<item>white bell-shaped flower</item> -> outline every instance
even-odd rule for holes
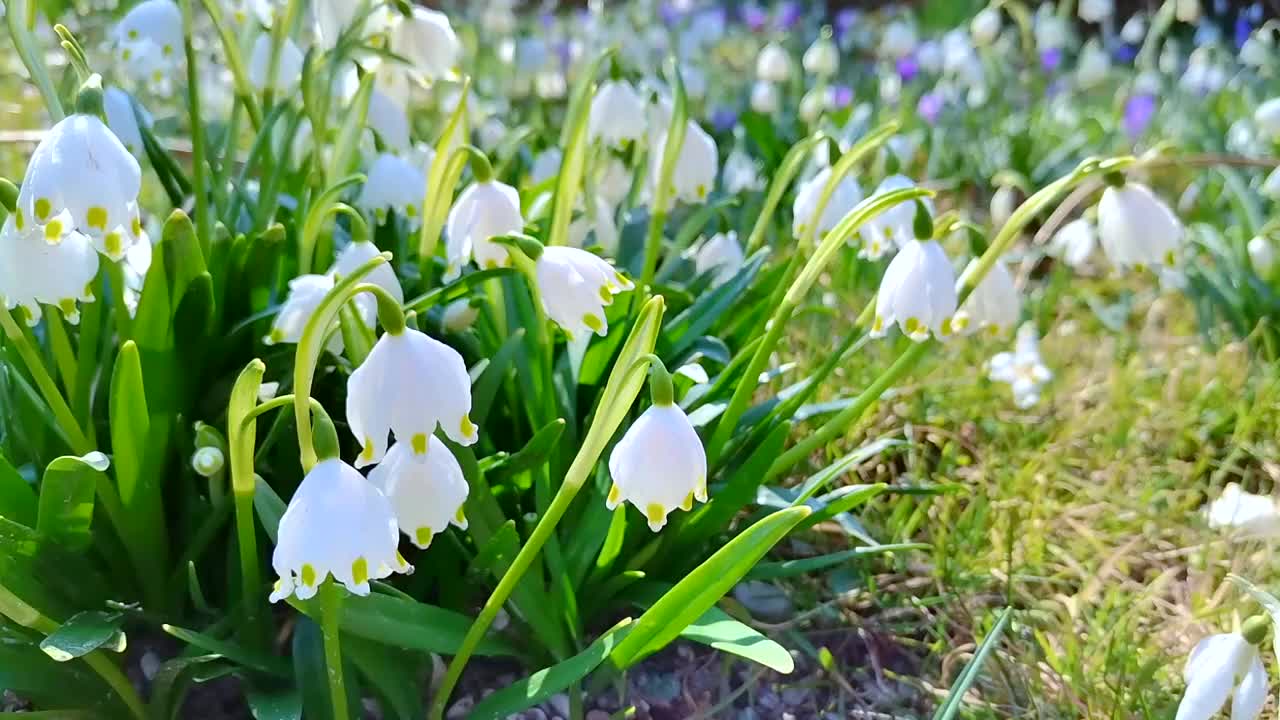
[[[1256,273],[1264,278],[1270,275],[1277,262],[1277,252],[1274,243],[1267,237],[1259,235],[1250,239],[1246,247],[1250,262]]]
[[[891,207],[867,221],[860,234],[863,241],[858,257],[876,261],[894,250],[913,237],[913,222],[915,207],[913,203],[900,203]],[[876,188],[872,196],[896,190],[912,188],[916,186],[912,180],[902,175],[893,175],[884,179]],[[928,212],[933,212],[932,203],[927,197],[921,200]]]
[[[520,232],[524,224],[518,190],[494,179],[470,184],[458,197],[448,215],[446,227],[449,274],[455,274],[472,258],[482,268],[505,267],[511,263],[506,247],[492,242],[492,238]]]
[[[616,207],[628,196],[633,184],[633,177],[631,172],[622,160],[611,155],[607,159],[600,163],[597,169],[597,175],[594,187],[599,196],[612,207]]]
[[[723,283],[735,275],[745,263],[745,256],[735,231],[729,231],[724,233],[717,233],[700,245],[695,252],[694,257],[695,270],[699,275],[709,272],[715,271],[715,284]]]
[[[410,125],[406,111],[391,95],[375,88],[370,96],[366,125],[369,129],[376,133],[389,150],[400,154],[411,149]]]
[[[606,261],[590,252],[570,247],[553,246],[545,248],[536,263],[536,277],[544,309],[548,317],[555,322],[571,337],[593,332],[601,336],[607,335],[608,327],[604,308],[612,303],[615,295],[633,288],[633,284]]]
[[[249,81],[256,90],[262,91],[270,84],[272,89],[287,93],[291,92],[297,85],[300,78],[304,59],[302,52],[294,42],[286,37],[279,51],[277,68],[273,78],[268,77],[270,68],[271,36],[265,33],[259,35],[253,46],[248,71]]]
[[[998,230],[1006,224],[1018,206],[1018,189],[1010,185],[1000,185],[993,193],[989,206],[990,223],[993,229]]]
[[[813,125],[819,121],[828,104],[827,92],[821,88],[815,87],[806,92],[802,97],[798,109],[798,114],[802,121],[809,125]]]
[[[793,236],[798,239],[805,236],[806,232],[812,232],[814,237],[820,238],[832,229],[854,207],[863,199],[862,190],[854,178],[848,174],[841,178],[820,217],[817,216],[818,204],[831,176],[831,167],[825,167],[801,186],[797,192],[793,205]]]
[[[723,171],[723,181],[726,192],[732,195],[736,195],[742,192],[763,190],[765,186],[761,163],[740,147],[735,147],[726,159]]]
[[[228,11],[228,16],[235,24],[243,26],[247,24],[252,20],[266,28],[271,28],[275,18],[275,10],[271,0],[229,0],[225,3]]]
[[[399,530],[392,505],[386,496],[352,467],[335,457],[317,463],[303,479],[280,520],[277,544],[273,554],[272,565],[279,578],[270,597],[273,603],[293,595],[302,601],[312,597],[329,575],[356,595],[369,595],[369,581],[384,578],[395,572],[407,572],[412,569],[398,552]]]
[[[1201,13],[1201,6],[1199,0],[1175,0],[1175,15],[1176,19],[1182,22],[1191,24],[1195,23],[1199,20]]]
[[[17,229],[14,216],[9,216],[0,229],[0,296],[7,311],[21,306],[27,324],[33,326],[42,318],[41,303],[57,306],[69,322],[76,323],[79,317],[77,301],[93,302],[92,283],[98,272],[99,257],[88,237],[73,231],[65,235],[57,245],[48,244],[38,230],[29,227],[25,232]]]
[[[1096,230],[1090,220],[1082,217],[1071,221],[1063,225],[1056,233],[1050,247],[1050,253],[1061,260],[1069,266],[1075,268],[1084,265],[1093,253],[1098,243]]]
[[[871,334],[872,338],[884,336],[893,324],[897,323],[905,335],[917,342],[927,340],[931,333],[937,338],[946,338],[952,335],[951,321],[956,311],[957,298],[954,271],[945,252],[936,240],[916,238],[908,241],[891,261],[880,284]]]
[[[1024,409],[1032,406],[1039,402],[1041,388],[1052,379],[1052,374],[1041,358],[1037,333],[1033,324],[1028,322],[1019,327],[1013,352],[1001,352],[992,357],[989,364],[989,378],[993,381],[1010,384],[1017,407]]]
[[[881,35],[879,46],[879,56],[895,60],[906,56],[914,50],[918,43],[917,33],[913,24],[900,20],[894,20],[886,25]]]
[[[367,172],[365,183],[357,201],[358,206],[373,212],[379,223],[386,222],[388,212],[393,210],[405,219],[411,230],[419,227],[422,219],[420,207],[425,194],[426,178],[421,169],[410,161],[390,153],[383,153],[377,157]]]
[[[144,0],[131,8],[118,23],[113,34],[121,59],[130,64],[139,57],[154,53],[164,64],[172,66],[181,52],[183,45],[182,15],[178,5],[171,0]]]
[[[395,52],[409,60],[413,71],[428,79],[438,79],[447,77],[454,72],[461,50],[461,46],[446,14],[416,4],[410,17],[401,19],[393,31],[391,46]]]
[[[779,93],[776,85],[767,81],[759,80],[753,84],[750,96],[750,105],[752,110],[760,114],[769,115],[777,111],[780,103]]]
[[[587,247],[588,236],[593,234],[594,244],[599,246],[608,255],[616,254],[619,242],[619,232],[615,219],[615,211],[604,197],[597,195],[591,201],[593,205],[590,212],[583,212],[572,221],[568,229],[568,241],[570,245],[580,248]]]
[[[1210,720],[1231,699],[1231,720],[1253,720],[1259,716],[1267,700],[1267,675],[1257,647],[1239,633],[1210,635],[1198,642],[1191,652],[1183,672],[1187,687],[1178,708],[1176,720]]]
[[[288,293],[273,321],[271,331],[263,340],[264,344],[270,345],[286,343],[293,344],[300,342],[306,325],[328,292],[333,289],[335,282],[332,275],[304,274],[290,280]],[[344,343],[340,332],[333,332],[325,348],[334,355],[340,355],[344,349]]]
[[[329,271],[330,275],[339,278],[345,277],[380,254],[379,249],[370,241],[360,241],[348,244],[338,255]],[[387,291],[398,304],[403,304],[403,290],[392,266],[388,262],[377,266],[365,276],[364,282],[372,283]],[[376,312],[376,303],[368,294],[357,295],[357,302],[367,301],[369,305],[369,318]]]
[[[629,502],[643,513],[651,530],[657,532],[665,526],[668,514],[677,508],[689,511],[695,502],[705,502],[707,498],[705,451],[697,434],[683,410],[677,405],[655,403],[640,416],[614,448],[609,460],[609,469],[613,484],[606,501],[607,507],[612,510],[624,502]]]
[[[1243,538],[1271,538],[1280,537],[1280,509],[1272,496],[1245,492],[1237,482],[1227,483],[1219,497],[1209,504],[1205,511],[1205,517],[1210,528],[1219,529],[1236,533]]]
[[[1280,140],[1280,96],[1261,103],[1254,111],[1254,122],[1261,132],[1273,140]]]
[[[833,76],[839,68],[839,51],[835,44],[828,35],[824,34],[814,41],[812,45],[807,49],[802,57],[802,65],[806,72],[812,75],[825,78]]]
[[[1002,23],[1000,13],[997,9],[987,6],[975,15],[970,24],[970,33],[975,44],[986,46],[994,42],[1000,33]]]
[[[354,3],[349,0],[316,0],[312,3],[316,32],[324,47],[331,49],[335,47],[344,32],[351,34],[362,39],[388,32],[399,18],[397,13],[393,12],[389,4],[373,4],[372,11],[365,14],[361,27],[353,28],[358,13],[361,8],[361,3]]]
[[[1146,35],[1146,18],[1145,14],[1141,12],[1137,12],[1128,19],[1121,28],[1120,35],[1122,41],[1130,45],[1138,45],[1142,43]]]
[[[464,360],[457,351],[417,330],[407,328],[397,334],[388,332],[381,336],[365,360],[349,377],[346,411],[347,421],[362,450],[356,464],[360,467],[381,461],[386,452],[388,432],[418,456],[427,453],[428,439],[438,426],[455,442],[469,446],[478,439],[478,430],[469,417],[471,406],[471,383]]]
[[[473,326],[479,315],[479,308],[468,299],[460,299],[447,304],[443,312],[442,324],[445,329],[454,333],[460,333]]]
[[[998,259],[966,299],[953,320],[952,329],[958,333],[984,330],[992,336],[1010,331],[1017,324],[1021,310],[1021,300],[1012,277],[1002,261]],[[979,261],[975,258],[971,260],[961,277],[966,276],[975,269]]]
[[[419,548],[427,548],[435,535],[445,530],[450,523],[463,530],[468,526],[463,507],[469,491],[461,466],[445,444],[433,435],[428,435],[425,453],[417,453],[402,441],[392,445],[385,457],[369,474],[368,480],[386,495],[394,509],[399,528]]]
[[[1261,192],[1263,195],[1274,201],[1280,202],[1280,166],[1269,173],[1262,183]]]
[[[757,57],[756,68],[756,76],[758,80],[768,83],[778,84],[787,82],[790,78],[792,70],[791,65],[791,57],[783,47],[776,43],[770,43],[763,47]]]
[[[1098,205],[1098,232],[1101,245],[1109,260],[1120,268],[1172,267],[1176,265],[1184,229],[1171,209],[1145,185],[1130,181],[1119,187],[1108,187],[1104,191]]]
[[[689,120],[672,178],[675,199],[688,203],[704,201],[715,184],[718,168],[717,146],[714,139],[696,122]],[[659,177],[663,152],[659,150],[665,146],[666,136],[664,131],[653,155],[651,173],[651,179]]]
[[[1077,81],[1080,86],[1086,88],[1092,88],[1104,81],[1111,67],[1110,56],[1094,38],[1084,44],[1079,59],[1076,72]]]
[[[145,237],[138,212],[137,199],[141,186],[141,171],[137,160],[103,122],[95,115],[73,114],[58,122],[39,143],[31,157],[19,195],[15,218],[16,229],[25,232],[31,227],[38,228],[48,243],[55,244],[71,231],[78,231],[92,238],[96,247],[113,260],[119,260],[131,246]]]
[[[630,84],[624,81],[611,81],[602,84],[593,99],[590,109],[588,131],[591,139],[600,139],[611,145],[617,145],[624,141],[644,138],[646,127],[645,104]]]
[[[139,114],[145,123],[149,128],[151,121],[150,116],[140,106],[136,115],[133,102],[128,93],[115,87],[109,87],[104,90],[103,98],[105,114],[108,126],[128,151],[136,157],[140,157],[145,150],[138,120]]]
[[[1093,23],[1101,23],[1114,15],[1114,0],[1081,0],[1077,9],[1078,15],[1084,22]]]

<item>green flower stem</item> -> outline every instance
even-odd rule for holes
[[[321,599],[321,626],[324,648],[327,680],[329,687],[334,720],[348,720],[349,716],[347,696],[340,643],[340,631],[339,624],[343,599],[342,592],[335,581],[329,580],[320,587],[319,592]]]
[[[1147,35],[1135,59],[1134,67],[1143,70],[1150,70],[1155,68],[1161,43],[1171,28],[1176,18],[1176,7],[1178,0],[1165,0],[1150,22]]]
[[[575,85],[561,130],[559,141],[563,155],[559,173],[556,179],[549,226],[546,236],[548,245],[562,245],[567,243],[570,221],[585,175],[588,153],[588,133],[590,110],[596,79],[604,60],[612,54],[612,49],[607,49],[598,55],[583,70]]]
[[[329,330],[335,321],[342,306],[358,293],[361,281],[374,269],[388,262],[391,257],[389,253],[384,253],[363,264],[349,275],[339,280],[318,306],[306,325],[296,351],[294,370],[294,406],[301,460],[304,472],[308,471],[318,462],[312,430],[310,406],[311,390],[316,367],[323,349]]]
[[[105,276],[110,286],[114,316],[118,339],[120,343],[132,338],[132,331],[133,319],[130,315],[125,299],[126,284],[122,265],[123,261],[112,261],[108,260],[103,263]]]
[[[255,132],[261,130],[263,122],[263,113],[247,74],[239,44],[223,16],[218,0],[201,0],[201,3],[210,17],[219,35],[228,67],[232,75],[238,99],[244,106]]]
[[[345,206],[339,202],[340,195],[348,188],[366,181],[366,177],[360,174],[352,174],[330,185],[314,199],[306,214],[298,236],[298,265],[300,273],[308,273],[312,271],[316,253],[316,247],[320,233],[329,217],[336,213],[346,213]],[[358,224],[352,223],[353,235],[359,228]],[[368,232],[367,223],[364,223],[364,232]]]
[[[66,117],[56,89],[41,56],[33,47],[32,33],[34,29],[36,16],[36,2],[23,3],[10,1],[6,5],[6,21],[15,49],[28,73],[40,92],[47,110],[54,123]],[[17,8],[25,6],[25,12],[19,12]],[[27,22],[23,23],[24,14]]]
[[[534,342],[537,349],[539,363],[543,370],[543,380],[549,390],[554,388],[553,345],[549,328],[550,321],[545,311],[541,290],[537,282],[536,271],[536,262],[517,247],[510,246],[509,254],[514,266],[524,275],[531,297],[531,302],[535,313]],[[546,406],[543,415],[535,425],[540,426],[555,419],[557,412],[556,402],[553,392],[546,392],[542,400]]]
[[[466,116],[470,86],[470,79],[464,79],[460,94],[460,99],[435,146],[435,155],[428,171],[427,183],[421,205],[424,220],[419,232],[418,261],[424,270],[423,277],[429,279],[426,269],[430,268],[456,182],[447,183],[446,179],[449,175],[454,158],[450,154],[453,147],[466,137]]]
[[[49,313],[45,315],[47,332],[54,363],[68,397],[73,393],[78,371],[77,360],[73,351],[63,318],[61,313]]]
[[[386,332],[392,335],[398,335],[404,332],[406,326],[405,313],[397,300],[386,290],[380,286],[372,283],[363,283],[354,287],[353,294],[368,293],[375,297],[377,304],[377,312],[379,321]]]
[[[271,108],[272,101],[279,68],[281,52],[285,41],[299,11],[299,0],[289,0],[282,17],[275,18],[271,28],[270,47],[268,62],[266,87],[264,88],[263,107]]]
[[[771,181],[768,192],[746,243],[746,255],[752,255],[763,243],[765,234],[770,225],[783,194],[794,180],[809,155],[826,136],[819,132],[796,143],[788,152]]]
[[[193,19],[192,0],[180,0],[184,38],[183,42],[187,75],[187,100],[190,131],[192,140],[192,191],[194,198],[193,210],[197,239],[205,257],[209,257],[213,230],[206,184],[211,169],[208,162],[206,135],[201,111],[200,82],[197,56],[193,44]]]
[[[84,455],[94,450],[59,389],[56,382],[47,369],[38,351],[30,342],[9,311],[0,307],[0,324],[5,336],[21,356],[35,382],[72,450],[79,455]]]
[[[110,686],[125,704],[131,716],[140,720],[147,720],[148,716],[145,706],[130,681],[115,663],[101,651],[94,651],[79,657]],[[48,636],[58,629],[59,625],[22,600],[3,585],[0,585],[0,613],[13,622],[43,635]]]
[[[553,536],[556,526],[592,473],[609,440],[623,420],[641,389],[644,376],[635,371],[635,363],[651,354],[659,331],[664,307],[663,296],[655,296],[643,306],[607,383],[594,419],[556,495],[469,629],[451,663],[433,701],[429,717],[433,720],[443,720],[449,698],[471,656],[488,631],[493,621],[543,547]]]
[[[992,3],[992,7],[1005,10],[1012,17],[1019,29],[1020,37],[1024,52],[1027,56],[1028,62],[1033,63],[1037,59],[1033,17],[1025,4],[1019,0],[998,0]]]
[[[931,195],[930,191],[920,188],[909,188],[884,193],[863,201],[847,214],[823,239],[813,254],[799,271],[769,320],[765,337],[756,350],[721,417],[706,448],[709,464],[713,465],[720,459],[722,450],[732,436],[756,389],[760,375],[781,338],[787,323],[812,286],[839,249],[863,224],[899,203]]]
[[[646,238],[643,264],[639,286],[643,289],[652,284],[660,255],[663,230],[672,200],[674,172],[683,146],[687,129],[687,98],[679,71],[673,64],[670,73],[674,78],[675,94],[672,116],[668,127],[654,195]]]
[[[642,362],[647,360],[650,379],[651,403],[656,406],[670,406],[674,404],[674,392],[671,375],[660,358],[654,354],[650,354],[641,359]]]
[[[240,583],[246,635],[253,646],[263,648],[269,640],[269,629],[265,623],[265,608],[261,594],[262,581],[257,546],[254,500],[258,479],[254,472],[254,460],[256,436],[257,399],[266,364],[256,358],[241,372],[233,388],[228,406],[228,420],[227,435],[228,459],[234,503],[237,546],[241,576]]]

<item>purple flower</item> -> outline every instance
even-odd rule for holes
[[[568,40],[557,42],[555,46],[555,52],[562,68],[567,68],[570,66],[572,57],[572,46]]]
[[[544,29],[549,29],[555,24],[555,15],[550,12],[544,12],[540,14],[540,21]]]
[[[731,107],[723,106],[713,109],[710,120],[713,127],[718,133],[725,133],[731,130],[738,123],[738,114],[736,110]]]
[[[1150,93],[1139,93],[1130,97],[1125,104],[1122,124],[1125,131],[1131,141],[1136,141],[1146,130],[1154,116],[1156,109],[1156,97]]]
[[[669,2],[662,2],[659,7],[659,16],[663,24],[669,26],[674,26],[682,19],[682,11],[673,3]]]
[[[1129,64],[1133,62],[1138,52],[1137,46],[1128,44],[1119,44],[1114,51],[1114,55],[1117,62],[1124,64]]]
[[[917,106],[917,112],[925,121],[931,125],[935,123],[943,109],[944,104],[944,100],[940,93],[930,92],[921,96]]]
[[[1252,33],[1252,26],[1248,19],[1243,12],[1236,18],[1234,26],[1234,39],[1237,50],[1242,47]]]
[[[844,85],[833,85],[829,91],[829,95],[831,106],[835,109],[842,109],[848,107],[852,103],[854,96],[853,90],[850,86]]]
[[[741,11],[744,24],[753,32],[759,32],[764,29],[768,21],[768,13],[758,5],[751,4],[743,7]]]
[[[859,13],[856,9],[850,8],[844,8],[835,15],[834,22],[834,28],[837,35],[841,37],[855,26],[859,18]]]
[[[901,79],[904,83],[909,82],[916,77],[919,71],[919,66],[918,62],[913,54],[909,54],[900,58],[896,62],[896,69]]]
[[[1040,52],[1040,57],[1042,68],[1047,72],[1055,72],[1061,64],[1063,54],[1061,48],[1050,48]]]
[[[804,10],[801,3],[790,0],[781,4],[778,9],[775,25],[779,30],[788,30],[795,26],[804,14]]]

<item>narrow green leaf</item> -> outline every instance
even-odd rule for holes
[[[468,574],[473,577],[481,576],[492,573],[499,578],[504,573],[519,550],[520,540],[514,520],[508,520],[497,529],[479,549],[472,561]]]
[[[125,635],[120,629],[123,619],[121,614],[93,611],[84,611],[73,616],[40,642],[40,648],[51,658],[58,662],[65,662],[85,655],[101,647],[118,653],[125,650],[127,643]]]
[[[274,545],[277,541],[277,536],[280,520],[288,506],[265,481],[257,481],[254,488],[253,503],[255,511],[264,530]]]
[[[890,544],[865,546],[814,557],[778,562],[760,563],[747,574],[746,579],[764,580],[782,578],[811,573],[831,567],[837,566],[860,557],[874,557],[882,554],[913,550],[928,550],[931,546],[925,543],[896,543]]]
[[[521,348],[525,334],[524,328],[520,328],[511,334],[503,343],[497,352],[493,354],[481,375],[473,384],[471,417],[478,426],[484,427],[496,395],[517,352]]]
[[[393,711],[392,715],[400,720],[417,720],[424,716],[423,699],[419,687],[424,658],[421,654],[393,649],[366,639],[344,634],[342,641],[343,653],[367,682],[367,686],[376,692]]]
[[[30,527],[36,525],[38,500],[35,490],[9,462],[0,451],[0,515],[19,523]]]
[[[682,312],[669,320],[664,326],[660,346],[664,357],[676,356],[683,352],[706,333],[730,308],[740,308],[741,298],[753,281],[770,253],[766,249],[757,252],[727,281],[700,295],[696,301]]]
[[[753,661],[787,675],[794,670],[794,661],[787,649],[750,627],[734,619],[718,607],[712,606],[681,632],[680,637]],[[628,595],[634,605],[641,608],[649,608],[671,589],[670,584],[650,582],[629,590]]]
[[[630,620],[626,619],[592,643],[581,653],[562,662],[534,673],[529,677],[495,692],[475,706],[467,716],[473,720],[500,720],[540,703],[584,678],[608,658],[619,642],[623,640],[631,629]]]
[[[303,706],[303,717],[309,720],[333,720],[334,715],[329,690],[326,659],[324,654],[323,639],[319,625],[307,618],[300,618],[294,634],[292,646],[293,679],[300,692]],[[343,662],[343,669],[349,703],[347,716],[351,718],[363,717],[360,702],[361,695],[353,669],[348,662]]]
[[[625,669],[663,648],[707,611],[737,583],[770,549],[811,512],[808,507],[796,507],[776,512],[760,520],[722,547],[708,559],[687,575],[642,615],[634,629],[612,653],[611,658],[619,668]]]
[[[565,429],[565,421],[557,418],[539,430],[520,451],[510,455],[485,471],[492,483],[500,483],[508,477],[539,467],[545,463],[559,441]]]
[[[251,713],[256,720],[302,720],[302,698],[300,692],[295,688],[272,688],[266,689],[253,685],[246,691],[246,699]]]
[[[801,528],[806,528],[825,521],[863,504],[889,490],[889,485],[882,483],[877,484],[844,486],[836,493],[832,493],[825,497],[823,506],[815,511],[805,522],[801,524]]]
[[[222,656],[229,660],[245,667],[285,678],[289,673],[287,666],[278,658],[264,653],[248,649],[230,641],[220,640],[198,632],[164,623],[161,628],[167,633],[191,645],[210,653]]]
[[[82,551],[88,548],[92,542],[91,527],[95,501],[95,490],[99,482],[105,482],[105,476],[78,456],[63,456],[52,461],[46,469],[41,483],[38,518],[36,529],[43,537],[56,542],[72,551]]]
[[[987,658],[999,642],[1012,616],[1012,608],[1006,608],[1001,614],[992,630],[983,641],[974,656],[951,688],[946,699],[938,708],[933,716],[933,720],[949,720],[957,715],[963,706],[965,695],[975,682]]]

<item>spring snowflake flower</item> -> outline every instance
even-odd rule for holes
[[[438,79],[447,77],[454,72],[461,50],[461,46],[447,16],[443,13],[420,6],[414,5],[411,17],[400,19],[392,33],[391,46],[396,53],[408,59],[414,72],[427,79]]]
[[[1261,131],[1273,140],[1280,140],[1280,97],[1267,100],[1260,104],[1254,111],[1254,122]]]
[[[415,456],[426,455],[429,438],[438,426],[455,442],[469,446],[478,439],[478,430],[469,417],[471,406],[471,382],[462,356],[453,348],[410,327],[397,334],[383,333],[364,362],[349,376],[346,415],[351,431],[363,448],[355,466],[360,467],[381,461],[386,453],[388,433],[393,433],[397,442],[405,444]]]
[[[998,260],[966,299],[953,320],[952,327],[957,332],[973,332],[984,330],[991,335],[999,335],[1012,329],[1019,319],[1021,308],[1021,301],[1012,277],[1002,261]],[[969,275],[980,261],[976,258],[971,260],[961,277]]]
[[[608,144],[616,146],[625,141],[642,139],[645,134],[645,104],[629,83],[622,81],[607,81],[601,85],[592,101],[589,116],[588,132],[592,139],[601,139]]]
[[[807,49],[802,57],[802,65],[806,72],[817,77],[827,78],[835,75],[839,65],[839,51],[828,34],[823,34]]]
[[[355,469],[338,459],[330,458],[317,463],[303,479],[280,521],[272,565],[279,578],[270,597],[273,603],[293,595],[302,600],[314,597],[319,586],[330,575],[355,595],[369,595],[369,581],[384,578],[395,572],[407,572],[412,569],[398,552],[399,530],[391,501]]]
[[[138,120],[139,114],[144,122],[149,128],[151,121],[150,115],[139,107],[136,115],[132,98],[124,91],[114,87],[104,89],[103,99],[105,115],[108,126],[128,151],[137,158],[145,151]]]
[[[114,37],[120,58],[128,67],[137,63],[140,58],[154,58],[171,69],[183,45],[182,15],[178,5],[171,0],[145,0],[132,7],[115,28]]]
[[[1031,407],[1039,401],[1041,388],[1052,379],[1052,372],[1044,365],[1039,352],[1039,340],[1033,323],[1028,322],[1019,327],[1014,352],[1001,352],[990,359],[989,378],[994,381],[1010,384],[1017,407],[1024,409]]]
[[[1280,167],[1271,171],[1264,180],[1261,189],[1261,193],[1274,201],[1280,202]]]
[[[332,275],[304,274],[290,280],[288,284],[289,290],[285,300],[274,318],[270,332],[263,340],[264,344],[269,345],[286,343],[293,344],[300,342],[306,325],[328,292],[333,289],[335,282]],[[325,348],[332,354],[339,355],[343,352],[345,346],[340,332],[333,332]]]
[[[908,22],[897,20],[891,22],[885,27],[881,36],[878,53],[882,57],[894,60],[902,58],[910,54],[916,47],[918,43],[917,34],[914,26]]]
[[[654,404],[640,416],[614,448],[608,463],[613,484],[606,500],[607,507],[612,510],[624,502],[629,502],[644,514],[651,530],[657,532],[665,526],[668,514],[677,508],[687,511],[692,509],[694,502],[705,502],[707,498],[705,451],[697,434],[683,410],[676,404]]]
[[[970,24],[970,32],[974,42],[979,45],[987,46],[993,43],[1000,33],[1002,23],[999,10],[989,6],[984,8],[975,15]]]
[[[733,277],[741,268],[745,261],[743,250],[734,231],[723,233],[717,233],[700,245],[694,255],[695,270],[699,275],[709,272],[715,271],[715,283],[720,284]]]
[[[863,199],[862,191],[857,182],[848,174],[841,178],[829,200],[821,216],[817,217],[818,204],[831,175],[831,168],[826,166],[798,189],[793,205],[793,236],[798,239],[812,229],[815,237],[820,238],[832,229],[854,207]]]
[[[425,453],[418,453],[400,441],[392,445],[383,459],[368,475],[369,481],[386,495],[394,509],[400,530],[419,548],[427,548],[435,535],[445,530],[451,523],[464,531],[468,526],[463,507],[469,491],[461,466],[445,444],[433,435],[428,435]]]
[[[718,171],[718,155],[715,140],[696,122],[689,119],[672,178],[675,199],[687,203],[704,202],[715,184]],[[666,141],[665,130],[654,147],[650,177],[656,180],[660,175],[663,151]]]
[[[1097,233],[1093,223],[1085,218],[1078,218],[1063,225],[1056,233],[1050,247],[1050,252],[1072,268],[1076,268],[1085,264],[1093,253],[1098,244]]]
[[[766,83],[775,84],[787,82],[790,78],[792,70],[791,65],[791,59],[787,51],[777,43],[770,43],[763,48],[757,57],[756,70],[757,79]]]
[[[1135,182],[1127,182],[1118,187],[1108,187],[1104,191],[1098,205],[1098,232],[1101,245],[1109,260],[1120,268],[1172,267],[1176,265],[1184,229],[1171,209],[1146,186]]]
[[[762,173],[762,164],[740,147],[735,147],[726,159],[723,171],[723,180],[726,192],[735,196],[741,192],[763,190],[765,186],[765,180]]]
[[[73,114],[58,122],[41,141],[32,155],[20,190],[15,217],[16,229],[25,233],[34,226],[49,244],[56,244],[74,230],[89,236],[99,250],[113,260],[120,260],[131,246],[145,238],[136,201],[142,184],[139,163],[117,137],[97,116],[85,114]]]
[[[469,299],[461,299],[449,303],[444,309],[441,322],[443,327],[450,332],[459,333],[469,329],[475,322],[479,315],[479,310]]]
[[[896,321],[903,333],[914,341],[923,342],[932,334],[940,339],[953,335],[951,320],[956,311],[957,298],[954,272],[945,252],[936,240],[916,238],[908,241],[890,263],[880,284],[871,336],[882,338]]]
[[[535,273],[545,313],[571,337],[593,332],[601,336],[607,335],[608,327],[604,308],[612,303],[614,295],[633,289],[633,284],[606,261],[591,253],[577,248],[553,246],[545,248],[537,260]]]
[[[370,95],[366,124],[369,130],[373,131],[389,150],[399,153],[407,152],[412,146],[410,134],[410,122],[403,106],[387,93],[375,88]]]
[[[1272,496],[1254,494],[1244,491],[1239,484],[1233,482],[1225,486],[1221,495],[1208,506],[1205,512],[1206,519],[1210,528],[1236,531],[1245,537],[1253,538],[1268,537],[1280,537],[1280,510]]]
[[[1247,245],[1247,251],[1252,267],[1259,276],[1267,277],[1276,266],[1277,260],[1277,252],[1274,244],[1269,238],[1260,235],[1251,238]]]
[[[324,47],[331,49],[335,47],[344,32],[356,32],[360,38],[387,33],[396,20],[388,5],[377,5],[364,19],[361,28],[353,28],[361,3],[344,0],[316,0],[313,5],[316,32]]]
[[[617,157],[609,156],[607,160],[599,164],[598,176],[594,184],[594,188],[601,198],[611,206],[616,207],[630,192],[633,182],[633,177],[626,164]]]
[[[568,241],[570,245],[580,248],[586,247],[589,234],[594,234],[594,244],[598,245],[607,254],[612,255],[617,252],[619,241],[619,232],[615,219],[615,210],[603,196],[596,195],[590,200],[593,204],[591,212],[583,212],[572,221],[568,229]]]
[[[1077,83],[1084,88],[1092,88],[1104,81],[1111,67],[1111,60],[1108,54],[1095,39],[1090,39],[1083,47],[1078,61],[1076,73]]]
[[[769,115],[777,111],[780,101],[778,90],[776,85],[767,81],[759,80],[754,83],[750,96],[750,105],[752,110],[763,115]]]
[[[1114,15],[1114,0],[1081,0],[1078,9],[1078,16],[1084,21],[1088,23],[1101,23]]]
[[[235,24],[243,26],[249,23],[251,19],[255,21],[263,27],[270,28],[274,22],[275,10],[270,0],[228,0],[226,4],[228,11],[228,15]]]
[[[1120,35],[1122,41],[1130,45],[1140,45],[1143,41],[1146,35],[1146,19],[1145,14],[1141,12],[1137,12],[1128,19],[1121,28]]]
[[[390,153],[383,153],[377,157],[368,171],[366,181],[358,198],[357,205],[373,212],[379,223],[385,222],[389,212],[393,210],[406,220],[411,229],[416,229],[421,223],[420,205],[425,194],[426,178],[420,168],[407,160]]]
[[[249,80],[255,89],[262,91],[270,83],[273,89],[288,93],[296,87],[300,78],[304,59],[302,52],[292,40],[285,38],[278,55],[278,64],[274,78],[268,78],[271,47],[271,36],[265,33],[259,35],[253,46],[248,72]]]
[[[913,237],[913,229],[912,225],[915,207],[913,203],[899,203],[871,219],[865,224],[861,233],[863,243],[857,257],[873,260],[877,260],[896,249],[902,243]],[[912,188],[916,186],[912,180],[902,175],[894,175],[884,179],[876,188],[872,196],[896,190]],[[926,198],[921,201],[928,212],[932,213],[933,207],[930,199]]]
[[[380,254],[379,250],[371,241],[361,241],[348,244],[338,255],[328,274],[340,278],[348,275]],[[403,304],[403,290],[392,266],[386,262],[377,266],[365,276],[364,281],[378,286],[387,291],[398,304]],[[357,296],[357,303],[364,303],[366,312],[361,314],[371,318],[376,314],[376,303],[370,295],[362,294]]]
[[[459,195],[448,215],[446,227],[449,274],[454,276],[471,258],[483,268],[504,267],[510,264],[508,252],[502,245],[492,242],[492,238],[522,231],[524,223],[518,193],[513,187],[494,180],[472,183]]]
[[[77,301],[92,302],[91,284],[98,273],[99,259],[90,239],[80,233],[72,231],[63,236],[58,244],[50,245],[39,231],[29,226],[25,232],[16,228],[15,217],[11,215],[0,228],[0,296],[7,311],[20,307],[28,325],[35,326],[42,316],[41,303],[56,306],[69,322],[76,323],[79,317]]]
[[[1230,696],[1232,703],[1232,720],[1253,720],[1260,715],[1267,698],[1267,675],[1256,645],[1239,633],[1227,633],[1208,636],[1201,640],[1192,650],[1184,670],[1184,678],[1188,686],[1178,708],[1176,720],[1208,720],[1219,712]]]

